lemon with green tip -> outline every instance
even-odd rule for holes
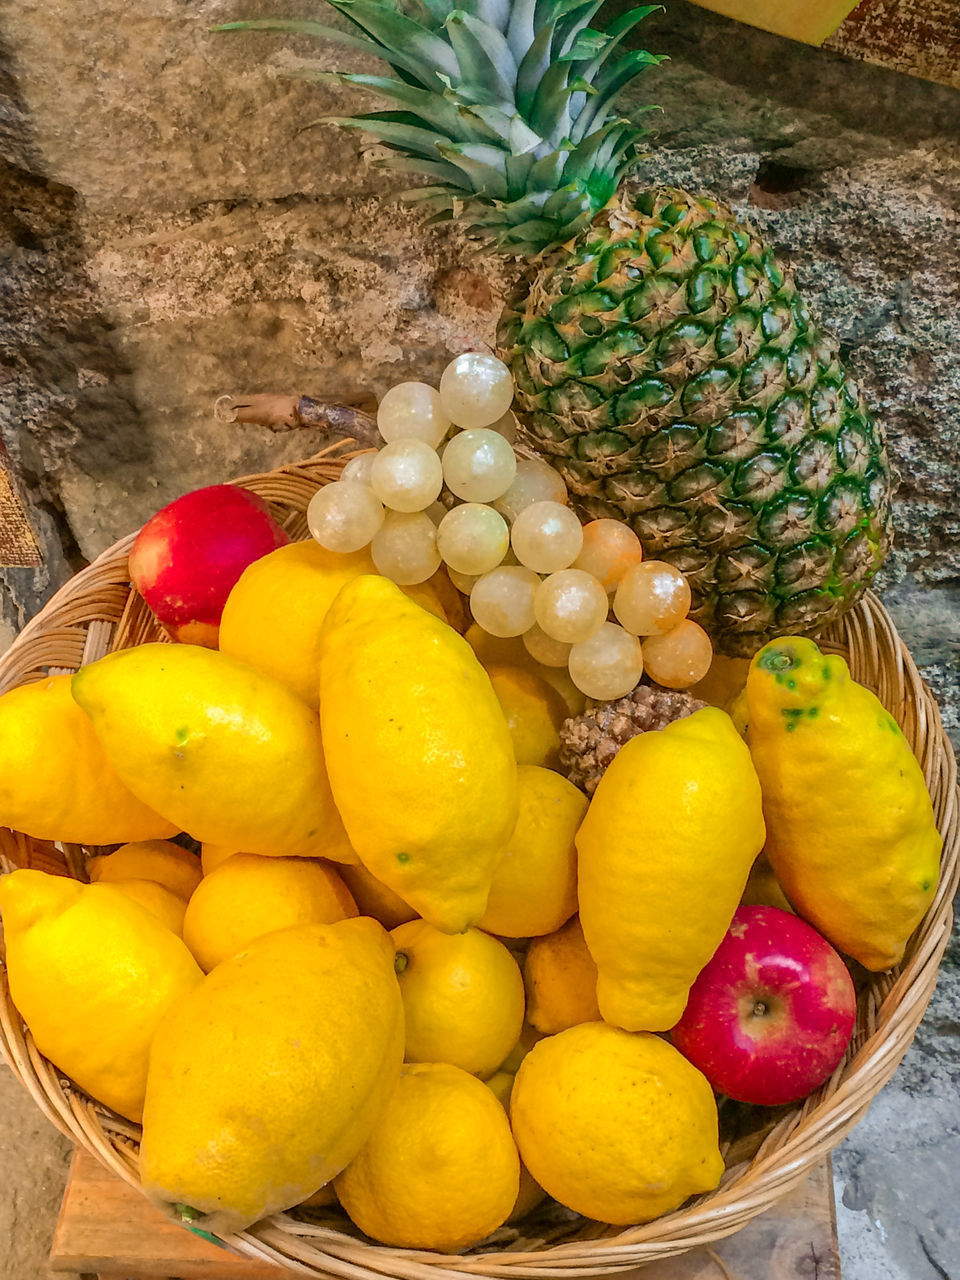
[[[473,927],[458,935],[445,934],[422,919],[395,927],[391,934],[396,950],[395,964],[404,1004],[406,1024],[405,1055],[407,1061],[448,1062],[481,1077],[494,1074],[520,1036],[524,1014],[524,995],[522,975],[515,959],[502,943]]]

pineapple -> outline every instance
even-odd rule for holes
[[[624,48],[624,39],[654,6],[630,10],[601,31],[590,28],[599,0],[467,0],[455,11],[436,0],[328,0],[352,25],[349,33],[313,21],[254,21],[230,26],[306,32],[342,41],[386,60],[393,76],[317,73],[381,95],[392,109],[331,121],[369,134],[389,149],[383,166],[428,176],[432,183],[404,194],[439,219],[457,217],[494,251],[523,261],[522,278],[497,327],[497,348],[516,376],[518,416],[526,439],[558,468],[583,514],[627,519],[650,556],[670,561],[688,576],[694,595],[693,614],[723,653],[747,656],[772,636],[820,629],[858,599],[881,563],[890,542],[890,472],[883,435],[837,355],[837,345],[812,318],[792,279],[755,232],[716,201],[669,188],[646,191],[626,178],[639,163],[644,129],[613,109],[621,90],[658,56]]]

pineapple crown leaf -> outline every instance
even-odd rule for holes
[[[456,9],[438,0],[326,0],[350,25],[349,31],[311,20],[257,20],[229,23],[220,28],[294,32],[331,40],[388,62],[393,76],[304,70],[300,76],[366,89],[385,99],[391,109],[326,118],[324,122],[364,131],[392,153],[378,161],[385,168],[427,176],[434,185],[402,196],[433,210],[433,221],[459,217],[473,233],[507,255],[534,256],[571,238],[606,204],[640,157],[640,142],[648,133],[636,120],[616,113],[617,96],[645,69],[662,61],[660,56],[623,46],[640,21],[661,6],[645,5],[627,10],[601,31],[590,26],[603,0],[461,0]]]

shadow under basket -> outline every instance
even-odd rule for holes
[[[722,1136],[727,1168],[719,1189],[651,1222],[625,1230],[594,1223],[552,1206],[500,1231],[465,1254],[449,1255],[380,1246],[365,1239],[337,1208],[295,1210],[271,1217],[224,1242],[242,1255],[286,1266],[294,1274],[369,1280],[386,1277],[420,1280],[447,1277],[575,1277],[610,1274],[708,1245],[736,1231],[795,1187],[857,1123],[905,1054],[930,998],[951,929],[960,850],[955,758],[941,725],[937,705],[880,601],[870,594],[819,638],[823,647],[846,657],[854,678],[874,691],[899,723],[923,769],[944,846],[937,894],[897,969],[881,974],[859,974],[858,1024],[845,1059],[832,1078],[800,1105],[774,1110],[723,1108]],[[116,544],[64,586],[26,628],[0,662],[0,692],[57,672],[72,671],[110,651],[167,638],[130,583],[126,565],[133,536]],[[4,973],[0,982],[0,1050],[49,1121],[129,1183],[138,1185],[138,1128],[88,1098],[39,1053],[12,1004]],[[235,482],[263,497],[294,540],[307,537],[306,508],[317,488],[337,478],[348,455],[337,448],[307,461]],[[29,867],[84,878],[84,849],[32,840],[20,833],[0,828],[0,867]]]

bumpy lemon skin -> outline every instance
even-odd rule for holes
[[[395,962],[405,1009],[405,1057],[408,1062],[447,1062],[482,1078],[492,1075],[508,1055],[522,1030],[525,1002],[522,975],[514,957],[502,943],[473,927],[458,935],[448,935],[421,919],[397,926],[390,934],[398,955]]]
[[[377,920],[385,929],[390,930],[417,917],[417,913],[392,890],[377,879],[359,863],[354,866],[343,866],[342,871],[343,879],[361,913]]]
[[[886,970],[901,961],[906,943],[935,896],[942,843],[921,769],[897,723],[871,691],[853,681],[842,657],[824,655],[812,640],[790,637],[768,643],[753,659],[747,681],[750,749],[763,787],[768,859],[793,907],[839,949],[873,971]]]
[[[318,716],[284,686],[223,654],[199,646],[156,643],[115,652],[81,669],[72,679],[73,696],[88,716],[110,762],[133,793],[199,840],[262,854],[347,858],[335,838],[342,829],[327,779]]]
[[[551,769],[559,769],[560,728],[567,717],[566,705],[557,690],[532,671],[515,666],[486,664],[486,669],[505,716],[512,739],[517,764],[539,766]]]
[[[574,917],[555,933],[532,939],[524,960],[523,975],[527,1001],[527,1020],[534,1029],[545,1034],[554,1034],[581,1023],[601,1020],[596,994],[598,977],[597,967],[586,945],[578,917]]]
[[[158,882],[142,879],[118,879],[110,882],[127,896],[147,909],[178,937],[182,937],[186,902],[176,894]]]
[[[330,552],[311,539],[281,547],[249,565],[232,589],[224,607],[219,634],[219,650],[286,685],[314,710],[319,710],[319,641],[323,618],[342,586],[355,577],[376,571],[368,551],[345,554]]]
[[[397,1083],[403,1055],[403,1011],[393,968],[393,950],[382,927],[366,917],[325,925],[313,924],[267,934],[215,968],[191,994],[173,1007],[158,1029],[150,1057],[140,1162],[143,1188],[156,1205],[176,1217],[186,1205],[196,1212],[190,1223],[221,1236],[239,1231],[267,1214],[301,1203],[342,1170],[366,1141]]]
[[[135,879],[156,881],[187,902],[202,879],[202,865],[194,854],[168,840],[150,840],[127,843],[109,854],[93,856],[87,859],[87,872],[91,882],[114,882],[118,880]]]
[[[171,836],[181,829],[135,796],[112,768],[91,724],[72,698],[70,675],[60,675],[15,688],[0,696],[0,824],[37,838],[85,844],[104,844]]]
[[[183,926],[183,939],[205,973],[264,934],[309,923],[328,924],[358,915],[356,904],[335,869],[318,859],[268,857],[237,852],[204,878],[187,905]]]
[[[691,984],[719,944],[733,916],[764,838],[760,785],[748,751],[727,714],[709,706],[660,730],[635,737],[622,748],[602,778],[578,833],[580,920],[588,948],[598,967],[597,999],[604,1020],[630,1031],[665,1031],[681,1017]]]
[[[202,973],[182,941],[149,910],[110,883],[90,885],[33,870],[18,870],[0,880],[0,911],[4,928],[7,973],[13,1002],[29,1028],[39,1050],[90,1095],[132,1121],[141,1120],[151,1042],[164,1015],[202,981]]]
[[[587,798],[567,779],[545,767],[519,764],[518,773],[520,807],[517,824],[494,874],[487,906],[479,926],[486,931],[508,938],[523,938],[549,934],[560,928],[577,911],[577,857],[574,839],[587,807]]]
[[[518,808],[517,770],[507,724],[488,677],[468,645],[453,629],[408,600],[394,584],[380,576],[363,576],[344,586],[325,618],[321,645],[321,724],[331,784],[350,842],[366,868],[437,928],[455,934],[476,923],[486,906],[493,870],[516,823]]]
[[[649,1221],[681,1205],[689,1196],[711,1190],[718,1184],[724,1168],[718,1145],[718,1118],[713,1092],[706,1078],[663,1039],[646,1033],[631,1034],[601,1022],[581,1024],[539,1042],[524,1059],[518,1071],[510,1099],[511,1123],[523,1162],[548,1195],[584,1216],[621,1226]]]
[[[335,1190],[343,1208],[363,1232],[388,1245],[453,1252],[472,1244],[494,1231],[511,1214],[519,1194],[520,1162],[504,1108],[487,1086],[454,1065],[407,1064],[381,1119],[358,1156],[336,1180]]]

